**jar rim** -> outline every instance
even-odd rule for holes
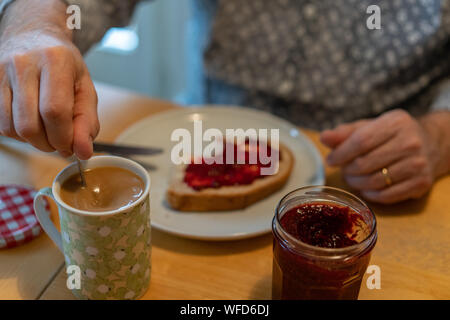
[[[334,187],[322,185],[317,185],[315,186],[311,186],[301,187],[294,190],[285,195],[279,202],[276,207],[272,225],[273,232],[277,234],[281,232],[282,236],[281,240],[287,244],[289,242],[295,244],[297,248],[292,249],[303,255],[307,255],[327,259],[340,259],[359,255],[366,251],[377,238],[377,221],[374,213],[366,203],[358,197],[347,191]],[[311,245],[296,238],[287,232],[281,225],[279,214],[283,203],[288,197],[295,193],[301,191],[314,190],[317,189],[322,189],[322,191],[332,191],[341,193],[351,198],[364,206],[368,211],[373,221],[371,230],[367,236],[359,243],[349,246],[341,248],[328,248]],[[302,251],[298,251],[300,247]]]

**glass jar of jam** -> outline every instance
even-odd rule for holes
[[[273,236],[273,270],[272,293],[273,299],[357,299],[362,279],[369,262],[371,252],[377,240],[376,221],[375,216],[368,206],[361,200],[348,192],[335,188],[323,186],[314,186],[301,188],[291,192],[284,197],[277,206],[272,226]]]

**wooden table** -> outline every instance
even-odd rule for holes
[[[371,205],[377,214],[379,239],[372,256],[371,264],[377,264],[381,269],[381,290],[368,290],[364,278],[359,299],[450,299],[450,177],[445,177],[436,183],[433,189],[426,198],[392,206]],[[151,286],[144,299],[271,299],[272,238],[270,234],[247,240],[215,243],[183,239],[153,229],[153,241]],[[73,299],[71,292],[65,287],[65,269],[62,255],[45,234],[25,245],[14,249],[0,251],[0,299]],[[56,156],[40,153],[31,148],[11,141],[0,143],[0,183],[15,183],[31,185],[38,189],[51,184],[54,177],[68,163]],[[111,141],[128,126],[141,118],[176,106],[170,103],[138,96],[118,88],[97,84],[100,103],[99,110],[102,126],[99,140]],[[327,184],[348,189],[342,181],[339,170],[327,168]],[[328,152],[318,141],[318,133],[306,132],[324,155]],[[52,204],[52,217],[57,222],[57,212]]]

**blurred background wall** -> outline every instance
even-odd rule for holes
[[[185,104],[198,104],[203,103],[203,89],[202,52],[207,40],[211,17],[205,8],[213,9],[211,0],[157,0],[141,3],[136,10],[131,24],[127,28],[110,30],[99,44],[92,49],[86,56],[86,61],[92,75],[95,80],[127,88],[146,95],[170,100]]]

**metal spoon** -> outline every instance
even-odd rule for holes
[[[84,168],[83,170],[82,164],[79,158],[77,156],[76,160],[78,165],[79,173],[81,180],[82,186],[85,187],[86,187],[86,181],[84,173]]]

